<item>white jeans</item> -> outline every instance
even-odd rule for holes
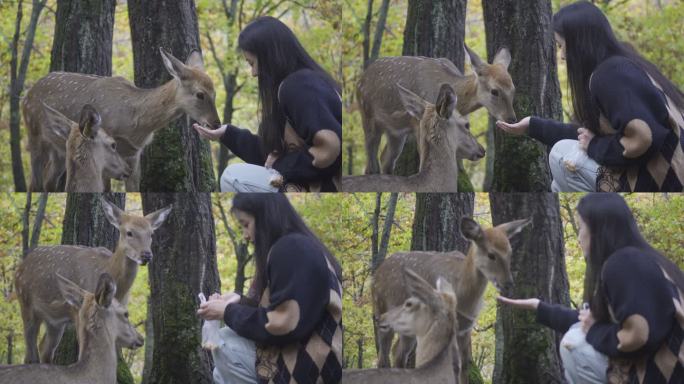
[[[586,340],[586,335],[581,328],[581,323],[578,322],[572,325],[562,338],[560,348],[560,353],[564,368],[565,377],[569,384],[603,384],[607,382],[607,376],[608,360],[607,356],[595,350]]]
[[[240,336],[227,326],[219,330],[221,341],[220,345],[212,351],[212,355],[215,366],[213,373],[213,379],[215,384],[256,384],[256,370],[255,366],[256,356],[256,348],[254,342]]]
[[[279,174],[273,169],[268,169],[262,166],[244,163],[238,163],[227,166],[220,179],[220,188],[221,192],[278,192],[278,188],[272,186],[270,183],[271,178]]]
[[[596,190],[596,179],[599,166],[593,159],[589,158],[585,151],[579,147],[579,141],[567,139],[557,142],[552,148],[549,155],[549,163],[553,179],[551,187],[553,192],[591,192]]]

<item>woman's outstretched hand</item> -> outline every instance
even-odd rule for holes
[[[497,299],[498,302],[503,304],[512,306],[518,308],[532,310],[537,310],[540,300],[536,298],[522,299],[512,299],[502,296],[498,296]]]
[[[198,133],[201,137],[210,140],[219,140],[223,135],[227,129],[227,125],[222,125],[218,128],[214,130],[206,128],[194,122],[193,127]]]
[[[510,124],[503,121],[497,121],[496,126],[506,132],[515,135],[523,135],[527,134],[530,122],[530,117],[528,116],[516,123]]]

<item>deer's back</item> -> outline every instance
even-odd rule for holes
[[[96,248],[76,246],[59,245],[38,247],[28,254],[17,269],[15,283],[20,301],[24,304],[41,307],[48,312],[60,313],[65,309],[61,307],[64,302],[57,283],[57,273],[74,282],[87,291],[94,292],[100,274],[107,271],[107,267],[112,255],[110,251],[104,248]]]
[[[446,252],[431,252],[415,251],[413,252],[402,252],[393,254],[380,265],[373,276],[373,298],[375,314],[379,315],[394,307],[402,304],[408,297],[408,292],[402,278],[403,267],[411,269],[434,286],[438,277],[442,277],[451,283],[454,287],[458,286],[457,282],[466,257],[458,251]]]

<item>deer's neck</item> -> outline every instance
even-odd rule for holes
[[[143,96],[139,99],[137,111],[141,111],[137,117],[138,122],[137,127],[138,134],[150,135],[156,130],[164,127],[174,120],[181,116],[182,112],[176,101],[176,96],[180,85],[177,80],[173,79],[156,88],[149,90],[145,90]]]
[[[450,363],[451,359],[451,346],[454,336],[454,328],[453,319],[451,319],[452,323],[448,324],[444,322],[437,321],[433,323],[428,331],[425,335],[417,337],[416,358],[416,368],[422,367],[439,357],[445,350],[449,357],[447,359]]]
[[[75,147],[73,153],[67,158],[67,173],[66,190],[70,192],[86,192],[101,191],[105,189],[102,181],[102,167],[98,165],[89,148],[87,143],[81,142]]]
[[[457,109],[461,115],[466,115],[478,109],[483,106],[477,100],[477,85],[478,80],[476,74],[471,74],[459,80],[460,84],[456,87],[457,97]]]
[[[127,295],[136,277],[138,268],[138,264],[126,256],[126,252],[125,247],[119,242],[111,260],[111,264],[109,269],[111,274],[117,285],[117,288],[115,298],[125,304]]]
[[[471,243],[461,276],[458,285],[458,303],[459,311],[465,314],[473,317],[477,317],[479,310],[481,301],[487,286],[487,280],[483,273],[477,268],[475,260],[477,250],[477,246]]]
[[[95,326],[96,328],[85,335],[85,340],[79,348],[79,358],[78,362],[71,366],[82,378],[96,380],[90,382],[95,382],[112,383],[116,382],[117,357],[115,345],[102,322],[98,322]]]
[[[416,178],[419,183],[425,183],[429,182],[433,183],[437,182],[439,185],[434,186],[433,190],[440,191],[456,191],[458,183],[458,167],[455,158],[455,154],[448,148],[446,136],[438,137],[439,142],[435,143],[426,138],[423,148],[421,168]]]

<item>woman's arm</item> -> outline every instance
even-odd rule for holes
[[[660,123],[668,119],[668,113],[661,93],[654,86],[644,72],[629,60],[622,58],[613,58],[599,68],[591,78],[591,90],[611,126],[618,131],[614,134],[594,137],[589,143],[587,154],[599,164],[609,166],[627,166],[648,161],[661,147],[670,130]]]
[[[330,297],[329,274],[324,254],[315,248],[318,246],[302,235],[287,235],[276,242],[271,251],[268,269],[270,304],[267,308],[249,306],[237,303],[228,305],[223,316],[227,325],[240,335],[260,343],[275,345],[284,345],[301,340],[309,336],[321,319]]]
[[[508,133],[515,135],[522,135],[526,134],[535,139],[549,146],[553,146],[557,142],[564,139],[578,139],[577,127],[575,125],[563,123],[550,119],[546,119],[534,116],[529,116],[516,123],[508,123],[501,121],[497,121],[496,126]]]
[[[631,247],[620,250],[608,258],[602,272],[603,284],[607,299],[618,323],[596,323],[589,328],[586,340],[597,350],[611,357],[632,357],[654,352],[662,345],[671,330],[675,320],[673,299],[669,284],[655,261],[641,250]]]
[[[198,124],[193,124],[193,128],[204,138],[211,140],[218,140],[225,145],[238,157],[247,163],[259,165],[263,165],[266,159],[266,155],[263,151],[260,137],[251,133],[249,130],[239,128],[230,124],[222,126],[215,130],[208,129]]]
[[[551,328],[558,332],[565,333],[570,327],[574,323],[578,322],[578,312],[562,305],[546,303],[536,298],[524,299],[512,299],[500,296],[496,298],[499,303],[513,306],[517,308],[532,310],[536,310],[536,320],[541,324]]]

